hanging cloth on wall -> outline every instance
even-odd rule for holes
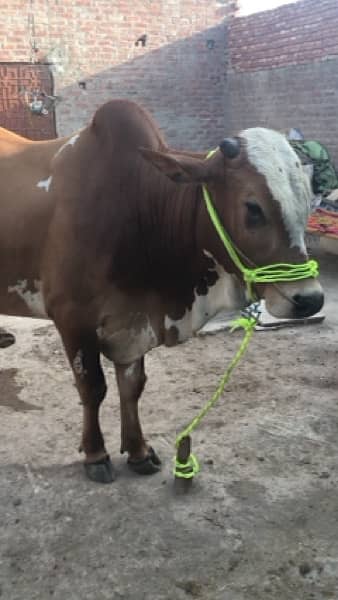
[[[338,177],[334,166],[331,160],[327,149],[320,142],[312,140],[302,141],[290,140],[290,143],[297,153],[301,161],[304,163],[313,165],[312,187],[315,194],[321,194],[325,195],[329,194],[331,190],[338,188]]]

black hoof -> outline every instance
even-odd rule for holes
[[[87,477],[91,480],[100,483],[112,483],[115,479],[115,472],[111,461],[109,455],[99,461],[92,463],[84,463],[84,469]]]
[[[135,472],[142,475],[150,475],[159,472],[161,467],[161,462],[154,450],[150,446],[147,456],[143,459],[138,460],[134,460],[128,459],[128,464],[131,469]]]
[[[4,330],[5,329],[0,328],[0,348],[5,348],[15,343],[15,336],[11,334]]]

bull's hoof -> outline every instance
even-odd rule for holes
[[[8,332],[2,328],[0,328],[0,348],[5,348],[15,343],[15,336]]]
[[[161,467],[161,462],[154,450],[150,447],[147,455],[145,458],[137,460],[128,459],[128,464],[131,470],[139,474],[144,475],[149,475],[154,474],[160,471]]]
[[[116,477],[114,468],[109,456],[106,457],[96,462],[92,463],[84,463],[84,469],[87,477],[91,480],[100,483],[112,483]]]

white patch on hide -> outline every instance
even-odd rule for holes
[[[274,199],[279,202],[284,222],[290,237],[291,246],[297,246],[305,252],[304,232],[310,211],[312,193],[309,178],[305,175],[298,157],[284,135],[272,130],[258,127],[245,130],[239,135],[246,140],[248,160],[265,178],[270,191]]]
[[[41,189],[44,189],[47,193],[49,190],[50,186],[52,182],[52,176],[50,176],[45,180],[41,180],[37,183],[37,187]]]
[[[131,330],[131,334],[135,339],[134,345],[142,351],[141,357],[146,352],[152,348],[156,347],[158,344],[158,339],[148,317],[147,323],[138,331],[134,329]]]
[[[204,249],[203,252],[203,254],[213,261],[213,265],[216,266],[217,263],[214,257],[213,256],[208,250]]]
[[[132,377],[135,371],[136,365],[136,363],[134,363],[129,366],[129,367],[125,369],[124,374],[124,376],[128,379]]]
[[[87,372],[84,367],[83,360],[83,350],[79,349],[76,354],[73,360],[73,365],[72,363],[74,373],[79,377],[82,378],[86,375]]]
[[[210,270],[215,270],[219,278],[214,285],[210,286],[206,295],[200,295],[195,292],[195,299],[190,310],[186,309],[185,313],[181,319],[175,320],[165,315],[165,328],[168,332],[173,326],[178,332],[178,341],[183,342],[190,338],[193,334],[200,330],[202,326],[220,311],[231,311],[242,308],[247,304],[244,290],[236,276],[226,273],[223,267],[219,265],[209,252],[205,250],[204,253],[214,261],[214,268]]]
[[[45,308],[43,297],[41,289],[41,282],[38,280],[34,280],[34,286],[36,290],[35,292],[28,289],[28,284],[27,279],[19,280],[16,285],[8,287],[8,293],[15,293],[19,295],[31,312],[33,316],[41,318],[48,318]]]
[[[79,138],[80,137],[80,133],[76,133],[61,146],[56,153],[55,156],[56,157],[68,146],[74,146],[74,145]]]

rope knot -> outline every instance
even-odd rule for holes
[[[244,267],[243,270],[243,278],[246,283],[251,284],[256,282],[257,275],[256,273],[256,269],[248,269]]]
[[[187,479],[191,479],[199,472],[200,468],[197,458],[194,454],[190,454],[186,462],[185,463],[181,462],[176,458],[174,460],[174,468],[173,472],[176,477]]]
[[[246,332],[254,328],[257,323],[257,319],[254,317],[247,316],[243,316],[231,322],[231,327],[230,331],[232,332],[239,328],[243,328]]]
[[[318,262],[315,260],[312,259],[308,261],[309,271],[311,272],[311,276],[315,278],[318,277],[319,273],[319,269]]]

